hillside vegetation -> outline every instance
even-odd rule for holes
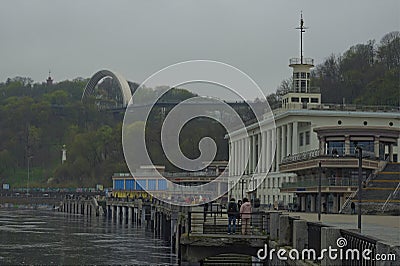
[[[14,187],[26,187],[28,162],[30,167],[29,187],[72,187],[93,186],[98,183],[110,186],[112,173],[128,171],[124,159],[121,144],[122,115],[98,110],[96,104],[82,104],[81,99],[83,91],[88,79],[77,78],[71,81],[64,81],[51,85],[35,83],[29,77],[13,77],[0,84],[0,183],[9,183]],[[331,55],[323,62],[315,67],[312,73],[312,86],[320,86],[324,103],[348,103],[368,105],[387,105],[398,107],[400,98],[400,32],[392,32],[385,35],[378,44],[374,41],[369,41],[365,44],[358,44],[351,47],[341,55]],[[228,148],[224,130],[220,125],[207,119],[192,120],[189,125],[184,127],[181,136],[181,147],[184,154],[193,159],[199,155],[197,144],[202,137],[209,136],[216,140],[218,147],[217,160],[226,160],[228,156]],[[166,160],[160,145],[159,137],[162,118],[160,110],[154,109],[147,125],[148,136],[146,140],[154,163],[164,165],[170,171],[179,171]],[[182,101],[195,95],[183,89],[175,89],[166,95],[164,101]],[[275,93],[267,96],[271,106],[278,104],[281,96],[291,86],[290,80],[285,80]],[[67,149],[67,162],[61,165],[61,149],[64,144]],[[155,93],[149,88],[148,93]]]

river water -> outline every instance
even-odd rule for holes
[[[0,265],[31,264],[37,264],[72,265],[83,264],[156,265],[177,265],[176,255],[172,254],[170,244],[154,236],[155,234],[138,226],[118,223],[104,217],[97,217],[93,218],[50,211],[40,210],[0,209]]]

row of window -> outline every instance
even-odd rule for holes
[[[292,203],[292,196],[290,195],[264,195],[266,194],[262,195],[262,199],[260,196],[261,202],[261,204],[265,204],[265,205],[269,204],[273,205],[276,201],[282,201],[283,205],[287,205],[288,203]],[[273,208],[273,206],[270,207]]]
[[[319,98],[312,97],[310,98],[305,97],[301,97],[301,102],[304,103],[310,103],[308,102],[315,103],[319,103]],[[300,102],[300,98],[298,97],[291,97],[291,102],[298,102],[296,103]]]
[[[166,190],[167,188],[167,184],[166,180],[162,179],[137,179],[139,180],[131,179],[115,179],[113,183],[114,183],[113,189],[116,190],[120,190],[139,191],[148,190],[152,191],[161,190]]]
[[[298,78],[306,79],[304,78],[310,79],[310,73],[308,72],[297,72],[293,73],[293,79],[300,79]]]
[[[281,178],[279,177],[275,178],[268,178],[264,180],[262,185],[263,189],[268,188],[280,188],[281,186]],[[283,177],[282,179],[282,183],[287,182],[291,182],[291,177]],[[234,189],[239,190],[241,190],[242,186],[240,181],[235,187]],[[246,181],[248,182],[244,182],[245,188],[246,189],[248,189],[249,185],[250,184],[248,183],[253,181]],[[257,179],[255,179],[254,182],[255,187],[257,187]],[[232,181],[231,186],[233,186],[233,182]]]

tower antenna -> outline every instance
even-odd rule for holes
[[[303,31],[304,33],[307,28],[308,30],[308,28],[304,26],[304,21],[302,15],[302,10],[301,13],[300,26],[295,29],[297,29],[301,30],[300,31],[300,60],[302,65],[303,63]]]

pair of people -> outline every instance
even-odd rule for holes
[[[242,220],[242,234],[247,234],[249,231],[250,221],[252,209],[251,205],[248,199],[246,198],[243,199],[243,203],[240,207],[240,211],[239,211],[238,210],[238,204],[236,203],[234,198],[231,198],[231,199],[228,205],[228,234],[235,234],[236,228],[236,220],[238,213],[239,212]]]

